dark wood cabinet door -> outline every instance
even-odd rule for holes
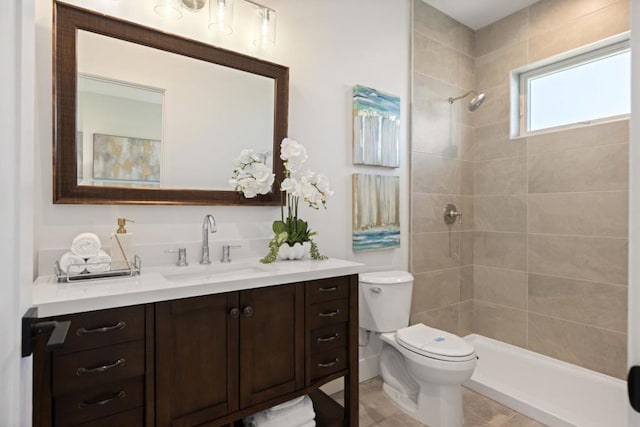
[[[175,427],[199,425],[238,410],[238,326],[237,313],[231,314],[231,310],[238,307],[238,292],[156,303],[156,422],[158,427],[170,426]]]
[[[241,291],[240,296],[240,306],[241,310],[240,323],[240,409],[304,388],[304,284],[291,284]]]

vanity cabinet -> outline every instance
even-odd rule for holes
[[[45,336],[38,339],[34,361],[34,426],[118,426],[171,427],[240,425],[243,417],[304,394],[309,394],[313,400],[317,426],[358,426],[357,275],[270,286],[55,317],[55,320],[72,320],[64,349],[48,353],[44,352]],[[343,408],[319,390],[320,385],[344,376],[345,404]]]
[[[303,319],[304,299],[303,284],[290,284],[165,302],[156,304],[156,354],[157,426],[194,426],[304,388]]]

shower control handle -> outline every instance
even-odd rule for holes
[[[444,210],[444,219],[446,224],[450,225],[455,223],[457,218],[459,224],[462,224],[462,212],[459,212],[454,204],[447,204]]]

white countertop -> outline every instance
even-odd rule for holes
[[[270,286],[354,274],[363,271],[364,264],[338,259],[330,259],[323,261],[304,260],[290,261],[280,261],[270,264],[262,264],[256,259],[235,260],[228,264],[214,263],[210,266],[191,265],[187,267],[143,267],[141,275],[132,277],[58,283],[53,275],[37,277],[32,289],[32,304],[38,308],[38,317],[45,317],[141,304]]]

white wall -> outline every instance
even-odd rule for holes
[[[289,136],[306,145],[310,156],[309,166],[319,172],[325,172],[330,178],[336,194],[329,200],[326,212],[303,208],[302,215],[319,234],[316,238],[322,252],[330,256],[365,262],[371,269],[408,268],[409,187],[408,123],[409,111],[409,31],[410,13],[408,0],[390,2],[386,0],[296,0],[271,0],[263,2],[277,11],[276,49],[269,53],[258,52],[249,45],[250,29],[237,22],[234,34],[218,45],[290,66]],[[38,249],[67,247],[76,233],[93,230],[106,241],[108,234],[115,231],[115,217],[122,216],[137,220],[128,230],[135,233],[136,244],[199,242],[203,215],[212,212],[218,223],[218,233],[212,237],[214,242],[270,238],[270,223],[279,216],[279,208],[271,207],[118,206],[52,205],[51,157],[51,3],[37,1],[37,131],[38,139],[36,177],[35,245]],[[402,168],[394,170],[351,165],[351,90],[357,83],[401,96],[402,124]],[[351,176],[353,172],[401,175],[402,248],[356,254],[351,251]],[[204,21],[195,26],[196,16],[186,12],[180,23],[164,25],[155,17],[148,2],[97,0],[73,1],[126,17],[126,6],[145,13],[140,20],[149,25],[211,41],[213,36],[198,33],[207,26]],[[267,249],[252,254],[245,244],[236,257],[261,255]],[[239,0],[236,4],[236,22],[242,17],[245,4]],[[228,168],[231,172],[231,165],[215,165]]]

